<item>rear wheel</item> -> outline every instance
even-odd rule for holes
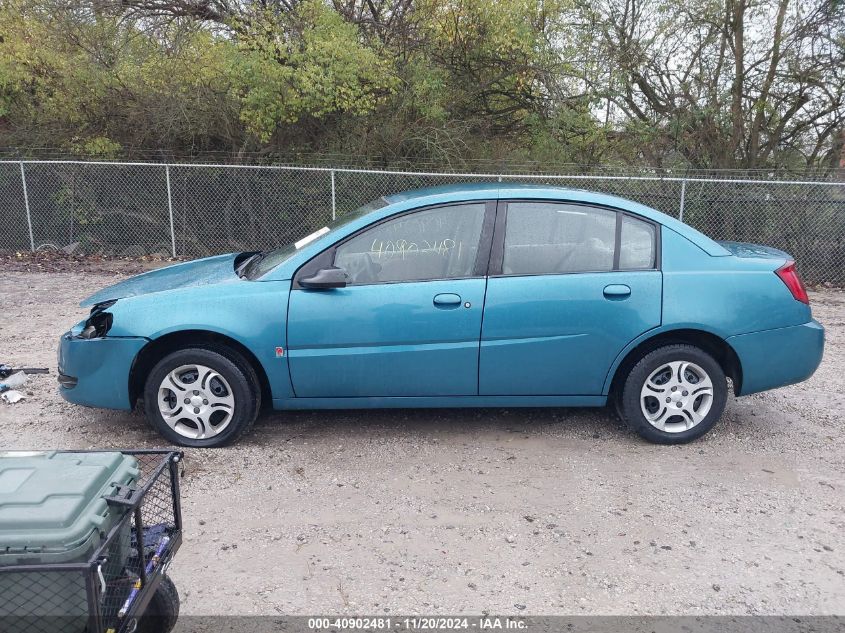
[[[173,352],[159,361],[153,368],[147,378],[144,391],[144,407],[148,422],[171,443],[192,447],[218,447],[234,442],[250,429],[260,409],[260,387],[254,370],[241,356],[227,348],[190,348]]]
[[[633,367],[624,384],[621,400],[621,412],[623,420],[634,430],[644,438],[655,443],[668,444],[686,443],[700,437],[712,428],[721,416],[727,399],[727,382],[723,370],[711,356],[699,348],[689,345],[678,344],[662,347],[647,354]]]
[[[137,633],[170,633],[176,625],[180,608],[180,599],[175,586],[168,576],[163,575],[143,614],[138,620]]]

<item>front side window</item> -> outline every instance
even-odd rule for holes
[[[616,225],[616,215],[614,211],[571,204],[543,202],[510,202],[508,207],[502,266],[503,275],[555,274],[581,272],[609,271],[613,269]]]
[[[333,265],[345,270],[352,285],[471,277],[475,266],[485,211],[485,202],[445,206],[407,214],[380,223],[337,246]]]

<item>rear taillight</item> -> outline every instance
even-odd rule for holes
[[[790,261],[775,271],[778,277],[782,280],[796,300],[809,305],[809,298],[806,289],[797,272],[794,261]]]

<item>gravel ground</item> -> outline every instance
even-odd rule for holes
[[[170,571],[183,598],[183,614],[443,613],[560,614],[845,614],[845,434],[841,414],[845,407],[845,292],[812,293],[814,313],[828,329],[825,361],[810,382],[729,402],[722,422],[704,439],[683,447],[653,447],[627,431],[604,410],[539,410],[308,412],[266,414],[242,443],[223,450],[187,451],[183,489],[186,540]],[[136,414],[87,409],[67,404],[57,395],[54,376],[34,376],[27,385],[28,399],[16,405],[0,405],[0,447],[20,449],[154,447],[164,444]],[[104,274],[13,272],[0,277],[2,362],[55,367],[56,338],[86,313],[76,305],[85,295],[119,278]]]

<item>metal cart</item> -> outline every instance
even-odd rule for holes
[[[179,596],[166,572],[183,539],[178,469],[183,453],[163,450],[134,450],[130,451],[62,451],[0,454],[0,631],[31,633],[169,633],[175,625],[179,610]]]

